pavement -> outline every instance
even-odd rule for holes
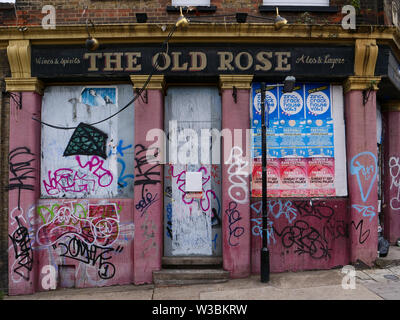
[[[127,285],[96,288],[74,289],[59,289],[52,291],[36,293],[32,295],[14,296],[4,296],[4,300],[301,300],[400,300],[400,247],[391,247],[389,256],[376,260],[376,266],[372,268],[355,269],[353,273],[356,277],[352,287],[345,289],[342,284],[349,287],[352,282],[343,279],[350,274],[343,273],[341,269],[278,273],[270,275],[270,282],[261,284],[260,276],[252,276],[242,279],[232,279],[223,283],[174,286],[137,285]]]

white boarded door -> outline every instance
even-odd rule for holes
[[[215,133],[221,130],[221,103],[218,89],[214,87],[172,87],[168,89],[165,107],[165,128],[168,135],[167,152],[167,163],[165,167],[164,202],[164,256],[221,256],[221,179],[220,166],[218,157],[221,144],[217,142],[218,137]],[[201,175],[199,192],[187,192],[188,179],[193,171],[197,176]]]

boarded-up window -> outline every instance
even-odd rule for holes
[[[42,109],[42,122],[53,126],[42,125],[41,174],[41,197],[46,198],[101,198],[132,197],[133,193],[134,163],[134,113],[133,104],[113,117],[114,114],[132,100],[133,96],[132,85],[117,85],[115,86],[55,86],[47,87],[43,96]]]
[[[275,84],[267,85],[265,99],[266,111],[267,137],[267,197],[310,197],[347,196],[345,137],[342,87],[323,83],[300,83],[295,85],[293,92],[289,93],[283,93],[281,85]],[[253,170],[252,177],[252,197],[262,197],[262,171],[261,106],[260,83],[254,83],[252,89],[252,128],[253,132],[252,145]]]

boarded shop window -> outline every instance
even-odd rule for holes
[[[303,1],[293,0],[278,0],[280,1],[274,0],[263,0],[263,5],[276,5],[283,6],[288,5],[288,6],[292,5],[299,6],[329,6],[329,0],[307,0]]]
[[[209,6],[210,4],[210,0],[172,0],[172,6]]]
[[[342,87],[321,83],[304,83],[296,85],[293,92],[284,94],[281,87],[275,84],[267,85],[266,98],[266,107],[269,112],[266,118],[267,130],[267,197],[316,197],[347,196],[345,140]],[[262,197],[261,146],[261,102],[260,83],[254,83],[252,87],[252,154],[253,162],[252,185],[252,197]]]
[[[132,105],[107,121],[101,121],[111,116],[128,103],[133,97],[132,85],[117,85],[115,86],[55,86],[47,87],[43,96],[42,109],[42,121],[64,129],[57,129],[46,125],[42,125],[41,142],[41,198],[100,198],[133,197],[134,162],[134,110]]]

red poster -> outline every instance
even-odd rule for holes
[[[252,176],[252,197],[262,197],[262,167],[261,162],[254,159],[253,165]]]
[[[280,188],[281,190],[280,181],[280,159],[268,159],[267,164],[267,197],[280,197]],[[262,197],[262,165],[260,161],[256,161],[253,163],[252,180],[252,197]]]
[[[334,181],[335,175],[334,158],[309,158],[308,161],[309,192],[309,196],[333,196],[337,193],[335,193]]]
[[[280,197],[281,182],[280,181],[280,159],[268,159],[267,164],[267,196],[270,197]]]
[[[334,158],[325,157],[323,158],[294,158],[272,159],[267,159],[267,197],[323,197],[336,195],[334,184],[335,174],[335,163]],[[262,167],[261,163],[258,159],[253,162],[252,183],[252,197],[262,197]]]
[[[303,197],[308,195],[308,176],[307,159],[301,158],[287,158],[281,159],[280,168],[281,190],[281,197]]]

